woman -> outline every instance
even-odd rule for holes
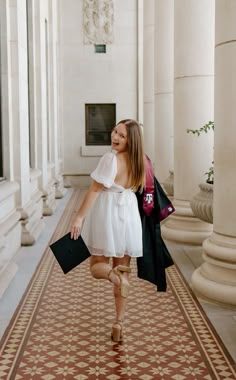
[[[91,253],[90,269],[93,276],[98,279],[107,279],[113,284],[116,312],[116,319],[112,327],[112,340],[118,342],[122,340],[122,327],[130,284],[129,283],[128,275],[131,271],[130,266],[131,257],[142,257],[142,228],[135,191],[143,191],[145,178],[143,145],[140,127],[136,121],[130,119],[126,119],[119,122],[114,128],[111,135],[112,150],[116,152],[107,153],[101,158],[97,167],[91,174],[93,181],[71,226],[71,238],[76,239],[81,234]]]

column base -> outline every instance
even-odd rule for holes
[[[211,235],[212,231],[212,225],[203,221],[202,221],[195,217],[190,206],[190,202],[186,201],[178,201],[173,202],[176,210],[174,214],[172,214],[162,226],[161,229],[163,238],[168,241],[172,241],[183,244],[198,245],[202,245],[203,241]]]
[[[43,206],[42,195],[42,191],[37,191],[33,196],[31,201],[24,208],[20,210],[21,214],[21,224],[22,228],[21,239],[21,246],[29,246],[34,244],[37,240],[40,234],[44,228],[44,223],[42,219]]]
[[[56,199],[55,198],[55,181],[53,180],[51,180],[48,185],[47,190],[43,192],[43,215],[45,216],[49,216],[53,214],[56,209],[57,203]]]
[[[192,280],[192,287],[197,296],[215,303],[225,305],[225,306],[236,307],[236,238],[229,237],[215,233],[213,233],[210,238],[203,242],[203,257],[204,263],[193,273]]]
[[[57,176],[55,186],[55,195],[56,199],[60,199],[63,198],[66,192],[66,189],[64,188],[63,177],[61,176]]]
[[[14,277],[18,269],[17,265],[14,263],[13,259],[17,251],[20,247],[20,237],[21,229],[19,221],[20,215],[18,212],[13,212],[9,217],[4,219],[4,222],[0,226],[0,299],[3,294],[8,287],[11,281]]]

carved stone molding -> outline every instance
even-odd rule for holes
[[[83,17],[84,39],[84,44],[111,44],[113,41],[113,31],[114,13],[114,9],[113,0],[83,0]]]
[[[181,200],[175,199],[173,203],[176,211],[172,215],[168,217],[166,221],[162,226],[162,237],[168,241],[172,241],[183,244],[198,245],[202,245],[203,241],[211,235],[212,231],[212,225],[201,220],[194,216],[193,212],[190,206],[190,202]]]
[[[169,172],[170,174],[168,178],[163,182],[163,186],[165,190],[169,196],[173,196],[174,194],[174,172],[170,170]]]
[[[190,202],[191,207],[195,216],[201,220],[202,220],[208,223],[213,223],[213,185],[211,184],[205,183],[201,183],[200,185],[199,183],[200,192],[195,195]]]

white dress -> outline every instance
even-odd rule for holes
[[[108,257],[122,257],[126,254],[132,257],[137,257],[142,256],[142,228],[136,196],[131,189],[127,189],[114,183],[117,172],[117,159],[115,153],[106,153],[100,160],[96,169],[91,174],[92,179],[99,183],[103,184],[105,187],[99,194],[94,204],[86,216],[82,230],[82,236],[92,255],[100,255]]]

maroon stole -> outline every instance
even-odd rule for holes
[[[149,216],[154,208],[154,174],[152,165],[151,161],[148,156],[145,155],[145,176],[146,176],[144,192],[143,197],[143,210],[145,214]]]

